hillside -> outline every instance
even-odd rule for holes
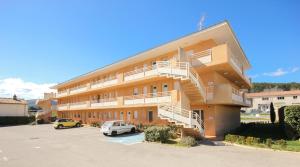
[[[253,83],[253,88],[252,86],[251,92],[261,92],[267,89],[268,91],[268,89],[275,90],[280,90],[287,91],[291,90],[300,89],[300,83],[293,82],[287,83],[272,83],[263,82],[259,83]]]

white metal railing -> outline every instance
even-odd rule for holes
[[[59,91],[56,95],[56,97],[59,97],[68,95],[68,90],[63,90],[65,91]]]
[[[74,109],[87,108],[87,102],[85,101],[80,101],[82,102],[78,102],[70,103],[69,105],[69,109]]]
[[[88,88],[87,84],[82,84],[84,85],[77,86],[70,89],[70,94],[73,94],[81,92],[86,91]]]
[[[211,61],[212,63],[212,49],[209,49],[199,52],[191,54],[189,58],[190,58],[191,65],[194,66],[199,66],[210,63]]]
[[[145,104],[149,104],[153,103],[157,104],[158,103],[171,102],[171,92],[160,92],[156,93],[143,94],[128,96],[124,96],[124,105],[130,105]]]
[[[92,100],[91,103],[91,107],[94,108],[101,107],[116,106],[118,105],[117,100],[117,98],[108,98],[106,99],[102,99]]]
[[[68,104],[60,104],[56,106],[58,107],[57,108],[59,111],[64,110],[68,110]]]
[[[201,134],[204,135],[204,125],[203,121],[200,116],[200,115],[193,111],[184,109],[179,106],[165,103],[163,103],[158,106],[158,114],[164,118],[166,117],[168,119],[172,122],[174,122],[178,124],[182,124],[190,128],[194,127],[194,126],[198,128]]]
[[[91,83],[91,87],[92,89],[104,87],[110,86],[118,83],[118,78],[117,80],[116,76],[114,76],[109,78],[98,80],[96,81]]]

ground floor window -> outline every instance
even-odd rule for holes
[[[127,112],[127,121],[130,121],[131,113],[132,112]]]
[[[120,113],[120,120],[123,120],[124,119],[124,115],[123,114],[125,113],[121,112]]]
[[[114,112],[114,119],[117,119],[117,112]]]
[[[134,119],[138,119],[138,111],[134,111]]]

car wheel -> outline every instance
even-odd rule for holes
[[[82,124],[78,123],[77,122],[76,127],[80,127],[81,125]]]
[[[58,125],[57,128],[59,129],[63,128],[63,125]]]
[[[131,131],[131,133],[135,133],[136,132],[135,128],[132,128]]]
[[[109,135],[107,133],[103,133],[104,137],[105,136]]]
[[[116,136],[117,134],[117,132],[116,131],[112,131],[111,134],[111,136]]]

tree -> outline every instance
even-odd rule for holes
[[[285,107],[284,113],[285,115],[285,120],[286,124],[287,124],[296,132],[299,137],[300,135],[300,105],[295,105],[293,106],[289,106]]]
[[[270,108],[270,119],[272,123],[273,124],[274,124],[276,116],[273,104],[271,101]]]

